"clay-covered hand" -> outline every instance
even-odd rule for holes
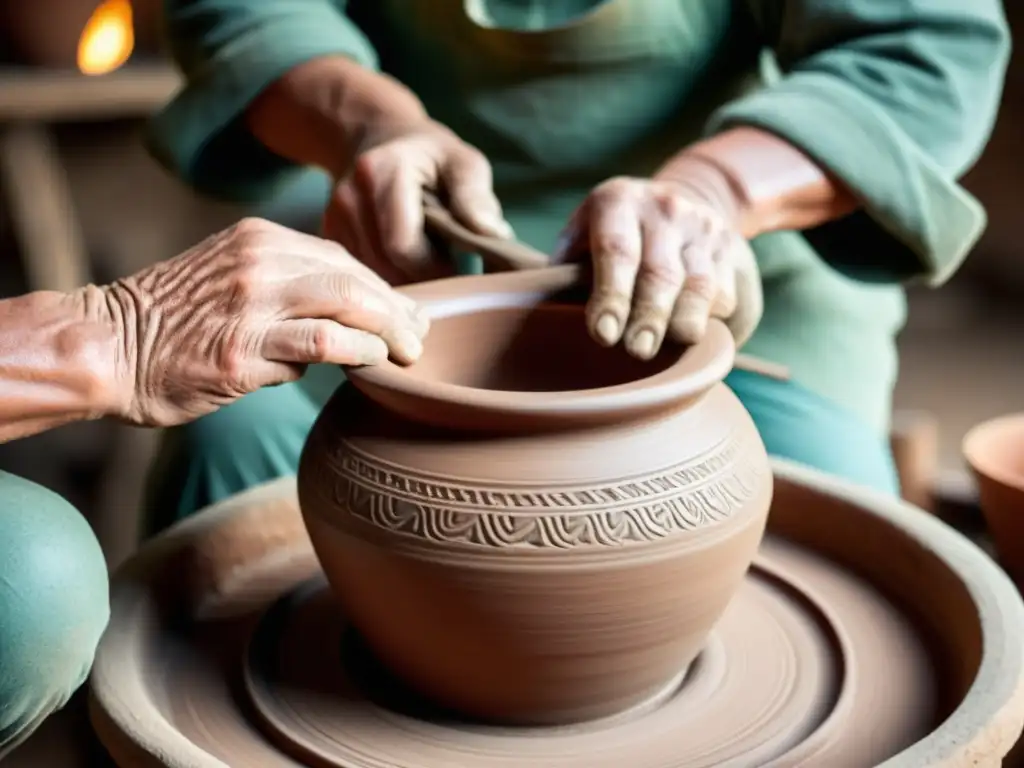
[[[249,219],[211,237],[181,255],[102,288],[104,310],[121,339],[117,374],[115,415],[132,423],[151,426],[169,426],[193,420],[260,388],[299,379],[308,363],[365,365],[383,362],[389,355],[404,363],[418,358],[429,325],[411,300],[401,295],[335,243],[256,219]]]
[[[586,313],[589,332],[600,343],[610,347],[622,341],[628,353],[646,360],[657,354],[666,336],[683,343],[696,343],[703,337],[710,317],[719,317],[729,325],[739,347],[749,338],[762,316],[763,302],[760,278],[752,250],[739,230],[734,205],[699,178],[694,184],[684,176],[670,179],[614,178],[596,187],[572,217],[555,258],[560,259],[585,258],[588,254],[594,266],[593,290]]]
[[[454,216],[463,224],[477,233],[506,238],[512,234],[493,190],[491,166],[483,154],[463,141],[449,129],[431,120],[424,119],[398,128],[368,129],[357,151],[352,171],[337,183],[323,221],[323,235],[340,243],[361,261],[394,285],[452,273],[452,265],[436,257],[424,232],[423,191],[430,188],[443,197]]]

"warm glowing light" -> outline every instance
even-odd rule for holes
[[[87,75],[101,75],[114,71],[124,64],[130,57],[134,47],[133,15],[130,0],[105,0],[93,13],[80,36],[77,57],[77,64],[80,71]]]

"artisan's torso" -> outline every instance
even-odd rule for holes
[[[669,156],[700,137],[711,111],[759,81],[760,42],[743,0],[350,0],[345,11],[377,48],[383,69],[415,90],[433,117],[485,152],[494,166],[496,190],[519,237],[549,252],[571,212],[594,185],[614,175],[648,175]],[[868,423],[884,428],[896,366],[892,338],[904,320],[902,290],[853,282],[827,267],[801,236],[786,231],[755,240],[765,285],[767,315],[747,350],[790,364],[798,381],[859,413]]]
[[[380,55],[383,68],[411,87],[423,99],[432,116],[487,153],[495,167],[496,185],[508,205],[524,187],[585,187],[603,181],[610,173],[647,173],[688,142],[698,137],[709,111],[722,102],[725,83],[736,83],[740,71],[752,72],[757,62],[757,48],[747,40],[743,46],[730,22],[734,14],[730,0],[534,0],[359,0],[349,3],[349,15],[367,33]],[[700,84],[714,81],[714,94],[699,93]],[[724,51],[746,50],[742,56],[722,57]]]

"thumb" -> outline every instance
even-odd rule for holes
[[[448,204],[453,214],[467,226],[480,234],[508,239],[513,236],[512,228],[504,218],[500,204],[493,190],[493,179],[490,164],[484,156],[475,150],[467,148],[451,155],[441,170],[440,179],[448,198]]]

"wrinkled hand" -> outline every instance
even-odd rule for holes
[[[629,354],[648,360],[658,352],[666,335],[681,343],[694,344],[703,337],[710,316],[722,318],[731,329],[739,347],[749,338],[762,316],[763,302],[760,278],[752,251],[727,214],[697,191],[680,182],[616,177],[596,187],[570,220],[558,258],[577,258],[589,253],[593,263],[594,285],[586,315],[589,332],[600,343],[610,347],[622,340]]]
[[[323,236],[341,244],[363,263],[394,285],[452,273],[452,266],[435,257],[424,231],[422,190],[431,188],[445,197],[449,209],[460,222],[479,234],[508,237],[512,234],[493,190],[491,168],[484,155],[458,138],[452,131],[432,120],[401,130],[369,138],[360,149],[352,172],[337,184],[324,217]]]
[[[181,255],[104,288],[109,319],[120,332],[122,341],[117,388],[119,399],[116,415],[130,422],[150,426],[168,426],[190,421],[257,389],[298,379],[308,363],[363,365],[379,363],[390,355],[404,363],[418,358],[428,326],[411,300],[401,295],[335,243],[299,233],[262,220],[249,219],[211,237]]]

